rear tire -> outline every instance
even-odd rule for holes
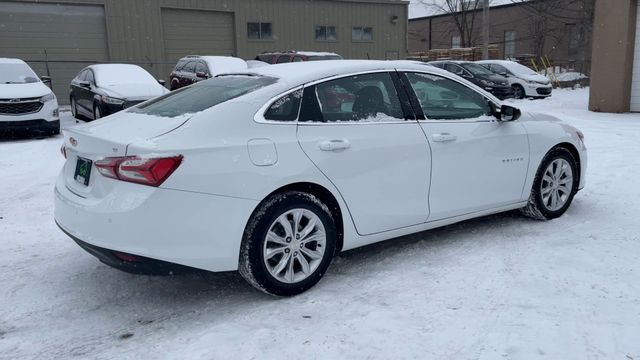
[[[562,216],[570,206],[579,185],[579,176],[576,159],[573,156],[567,149],[558,147],[551,150],[545,155],[537,172],[534,181],[527,206],[520,210],[523,215],[539,220],[550,220]]]
[[[329,208],[313,195],[301,192],[292,191],[274,195],[263,202],[256,210],[249,221],[244,233],[240,253],[239,272],[252,286],[268,294],[279,296],[292,296],[302,293],[318,283],[328,268],[335,253],[337,234],[336,227]]]

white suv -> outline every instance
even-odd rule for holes
[[[522,99],[526,97],[542,98],[551,96],[552,90],[552,86],[548,78],[539,74],[527,67],[516,62],[504,60],[484,60],[476,62],[484,66],[493,72],[507,77],[512,88],[514,97],[518,99]]]
[[[0,58],[0,132],[7,133],[21,130],[32,131],[54,135],[59,134],[60,130],[60,125],[57,100],[51,89],[41,81],[35,73],[24,61],[17,59]]]

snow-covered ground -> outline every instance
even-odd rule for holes
[[[0,359],[100,358],[105,359],[123,358],[328,359],[350,358],[487,359],[640,359],[640,115],[591,114],[587,110],[588,89],[556,91],[551,99],[513,101],[520,107],[561,116],[584,131],[590,153],[587,188],[579,194],[566,215],[551,222],[536,222],[512,213],[491,216],[387,242],[344,254],[336,259],[323,281],[307,293],[293,298],[277,299],[257,292],[234,273],[163,277],[134,276],[109,268],[79,248],[56,228],[52,216],[52,185],[63,160],[59,152],[60,139],[0,141]],[[65,125],[73,124],[66,112]]]

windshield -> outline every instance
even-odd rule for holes
[[[341,56],[337,55],[315,55],[311,56],[308,56],[308,61],[328,60],[341,60],[342,58]]]
[[[166,117],[174,117],[199,112],[229,100],[246,94],[274,83],[278,80],[272,77],[260,76],[238,75],[230,75],[217,77],[182,88],[128,110],[130,112]]]
[[[93,67],[96,79],[95,80],[97,85],[103,86],[108,85],[133,84],[157,84],[157,81],[154,77],[141,67],[135,65],[113,64],[103,65]]]
[[[477,64],[469,63],[465,63],[463,64],[459,64],[474,75],[495,75],[494,73],[482,66]]]
[[[4,63],[0,65],[0,84],[22,84],[39,82],[40,81],[37,76],[29,66],[25,64],[21,63]]]
[[[512,71],[514,73],[522,75],[537,75],[537,73],[531,69],[525,66],[514,62],[508,65],[508,69]]]

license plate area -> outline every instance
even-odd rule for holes
[[[92,160],[80,157],[78,157],[74,174],[74,179],[79,183],[85,186],[88,186],[90,180],[92,164]]]

